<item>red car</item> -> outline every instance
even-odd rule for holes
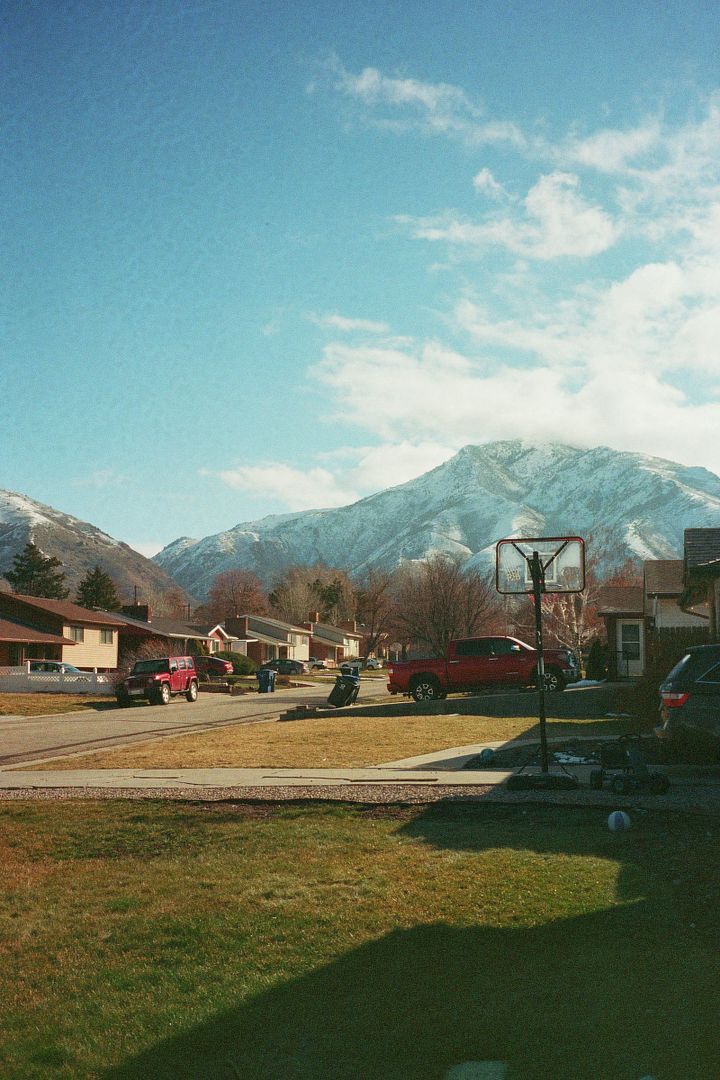
[[[128,705],[134,700],[143,698],[154,704],[167,705],[173,696],[184,695],[189,702],[196,701],[198,694],[198,677],[192,656],[178,656],[136,661],[131,673],[118,687],[116,691],[117,702],[121,705]]]
[[[200,675],[215,676],[226,676],[233,673],[233,666],[231,662],[220,657],[214,656],[195,656],[194,658],[196,669]]]

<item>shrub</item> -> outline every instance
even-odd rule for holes
[[[230,661],[233,666],[233,675],[249,675],[255,673],[257,665],[253,659],[245,655],[229,651],[222,651],[216,654],[216,655],[223,659]]]
[[[592,643],[588,655],[586,663],[586,674],[588,679],[595,680],[602,680],[607,677],[609,668],[609,647],[599,639],[595,638]]]

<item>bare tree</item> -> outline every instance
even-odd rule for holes
[[[355,594],[351,583],[345,571],[320,564],[310,567],[295,566],[289,569],[277,583],[270,594],[270,603],[277,617],[291,623],[302,623],[309,619],[310,613],[317,612],[322,621],[334,623],[355,618]]]
[[[396,631],[405,641],[426,647],[437,655],[444,654],[450,639],[475,635],[492,630],[499,616],[499,607],[495,591],[488,580],[476,571],[464,572],[461,561],[441,555],[436,555],[422,563],[402,567],[398,573],[394,594],[394,624]]]
[[[368,655],[374,654],[380,642],[388,633],[392,627],[394,610],[392,590],[394,575],[388,571],[370,570],[355,591],[356,617],[360,624],[365,637],[365,648]]]
[[[228,617],[243,614],[266,615],[269,609],[267,596],[257,576],[248,570],[234,569],[216,574],[211,585],[206,603],[200,606],[194,613],[194,619],[209,622],[219,622]]]

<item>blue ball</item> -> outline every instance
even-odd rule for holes
[[[609,815],[607,823],[611,832],[623,832],[630,828],[631,824],[631,819],[624,811],[616,810]]]

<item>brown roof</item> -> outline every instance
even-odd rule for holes
[[[679,596],[683,589],[683,560],[649,560],[644,563],[644,575],[645,593],[649,596]]]
[[[0,618],[0,641],[7,642],[34,643],[64,645],[73,645],[76,643],[70,639],[58,634],[47,633],[11,620]]]
[[[88,623],[99,626],[118,627],[122,625],[122,621],[107,612],[89,609],[85,608],[66,600],[57,600],[12,593],[1,593],[0,598],[7,600],[13,600],[38,610],[53,614],[67,622],[80,623]]]
[[[642,615],[644,607],[644,591],[642,586],[603,586],[599,591],[597,610],[599,615]]]
[[[720,561],[720,528],[698,528],[684,530],[684,545],[685,563],[689,569],[708,565]]]

